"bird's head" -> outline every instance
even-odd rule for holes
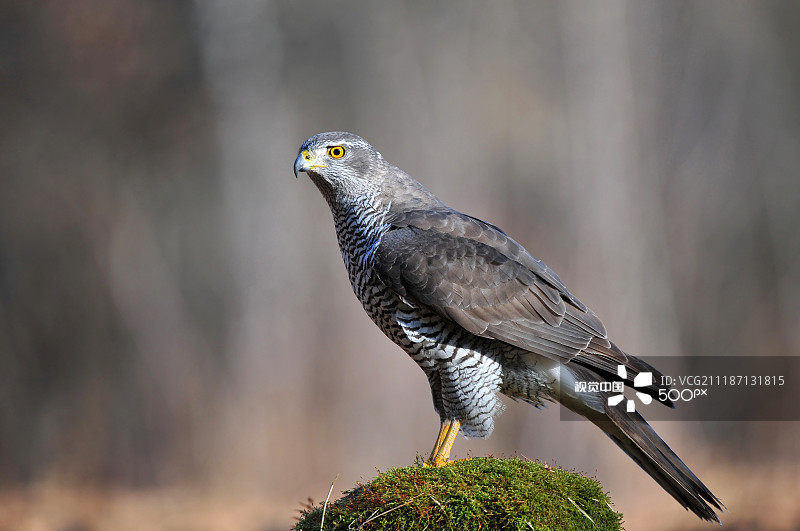
[[[376,190],[380,188],[379,177],[384,174],[387,164],[379,152],[359,136],[345,132],[329,132],[318,134],[307,139],[302,145],[294,164],[295,177],[301,172],[307,173],[324,194],[355,194],[369,189]]]
[[[302,144],[294,164],[295,177],[301,172],[306,172],[326,199],[332,208],[352,203],[363,197],[370,197],[386,205],[393,205],[398,209],[436,209],[446,207],[443,203],[419,183],[398,168],[388,163],[379,152],[363,139],[355,134],[344,132],[328,132],[318,134],[309,138]]]

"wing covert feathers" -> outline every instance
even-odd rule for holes
[[[392,227],[383,236],[377,250],[375,266],[381,279],[404,298],[426,306],[476,335],[490,337],[561,362],[573,361],[603,374],[616,376],[619,363],[627,367],[630,382],[639,372],[650,370],[659,377],[660,373],[641,360],[627,355],[608,340],[605,327],[598,317],[570,292],[556,274],[498,228],[477,219],[443,207],[439,210],[417,210],[388,215],[386,221]]]

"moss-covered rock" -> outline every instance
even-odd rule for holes
[[[515,459],[475,458],[454,462],[440,468],[424,467],[418,465],[394,469],[381,473],[369,483],[359,484],[337,501],[328,503],[323,529],[403,530],[442,529],[465,530],[616,530],[621,529],[622,515],[612,509],[609,498],[595,479],[540,463]],[[321,505],[302,514],[295,530],[320,530],[323,510]]]

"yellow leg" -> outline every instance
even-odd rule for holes
[[[429,464],[433,466],[442,466],[446,464],[456,437],[460,429],[461,421],[448,419],[442,422],[438,436],[429,460]]]
[[[443,420],[440,426],[440,430],[437,437],[435,444],[429,458],[429,463],[432,463],[434,458],[439,452],[440,449],[446,438],[447,434],[451,421],[449,420]]]

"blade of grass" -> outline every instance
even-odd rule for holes
[[[331,485],[323,506],[323,510],[320,525],[320,531],[323,531],[324,520],[327,507],[333,488],[335,484],[338,479],[338,473]]]

